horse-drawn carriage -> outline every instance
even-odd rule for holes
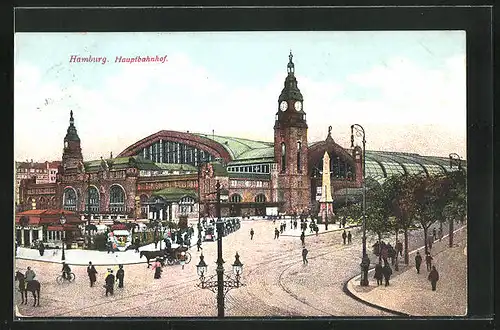
[[[140,251],[140,257],[146,257],[149,268],[150,266],[150,260],[154,259],[159,258],[163,267],[165,264],[170,265],[179,264],[183,258],[186,265],[192,260],[191,254],[187,251],[188,247],[182,245],[175,248],[166,249],[157,251]],[[182,254],[184,251],[184,255]]]

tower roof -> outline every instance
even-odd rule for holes
[[[64,140],[67,141],[80,141],[80,139],[77,133],[76,127],[74,125],[73,111],[71,109],[70,114],[70,124],[67,130],[67,133]]]
[[[303,97],[297,85],[297,81],[294,73],[295,69],[293,61],[293,55],[291,50],[289,56],[289,61],[287,65],[287,70],[288,74],[286,78],[284,83],[284,87],[281,93],[278,101],[280,102],[284,100],[296,100],[303,101]]]

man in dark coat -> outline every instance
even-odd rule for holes
[[[437,233],[436,228],[433,228],[433,233],[432,231],[433,235],[433,241],[436,241],[437,239]]]
[[[390,264],[386,263],[383,268],[382,270],[385,281],[385,286],[389,286],[389,283],[390,277],[392,274],[392,270],[389,265]]]
[[[135,252],[137,253],[139,252],[140,242],[139,238],[137,237],[135,240]]]
[[[314,225],[314,230],[316,234],[317,237],[319,232],[319,227],[316,225]]]
[[[342,234],[343,244],[345,245],[346,244],[346,240],[347,236],[345,229]]]
[[[383,272],[383,268],[380,262],[376,264],[375,268],[375,272],[374,277],[377,281],[377,286],[380,285],[382,285]]]
[[[435,266],[432,266],[432,270],[430,272],[428,276],[428,280],[432,282],[431,283],[432,291],[436,291],[436,286],[437,282],[439,279],[439,275],[438,271],[437,271]]]
[[[250,233],[251,240],[253,240],[254,232],[253,228],[251,228]]]
[[[429,271],[431,270],[433,257],[431,256],[429,252],[427,252],[425,259],[428,272]]]
[[[347,236],[347,240],[348,244],[351,244],[352,242],[352,235],[350,231],[349,231]]]
[[[117,272],[116,277],[118,280],[118,288],[123,288],[124,272],[123,265],[119,265],[119,270]]]
[[[276,228],[275,227],[275,232],[274,239],[275,239],[279,238],[279,234],[280,234],[279,230]]]
[[[105,295],[108,296],[108,293],[112,295],[114,294],[114,291],[115,277],[112,270],[111,269],[108,275],[105,280],[105,283],[106,291]]]
[[[97,272],[94,266],[93,264],[92,266],[92,262],[89,262],[89,266],[87,268],[87,272],[90,282],[90,287],[94,287],[93,286],[96,281],[96,276]]]
[[[39,250],[40,256],[43,256],[44,254],[45,247],[43,243],[44,242],[40,242],[39,246]]]
[[[303,247],[305,244],[305,233],[303,230],[300,236],[300,239],[302,243]]]
[[[307,256],[308,252],[308,251],[305,247],[305,245],[302,250],[302,255],[303,263],[304,265],[308,264]]]
[[[420,273],[420,269],[422,261],[422,258],[419,252],[417,251],[415,258],[415,264],[417,272],[418,275]]]
[[[396,253],[396,254],[400,254],[398,255],[402,256],[403,244],[398,240],[395,245]]]

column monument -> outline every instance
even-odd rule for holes
[[[333,214],[333,201],[331,188],[330,173],[330,158],[329,154],[325,151],[323,159],[322,180],[322,186],[320,202],[320,214],[323,222],[327,222],[327,217],[331,217]]]

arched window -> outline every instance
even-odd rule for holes
[[[120,186],[117,185],[113,185],[110,189],[109,207],[109,211],[114,212],[124,212],[125,210],[125,194],[123,190]]]
[[[75,190],[72,188],[67,188],[64,190],[63,199],[63,207],[65,210],[76,211],[77,209],[77,198]]]
[[[282,142],[281,145],[281,172],[285,172],[286,170],[286,146],[284,142]]]
[[[302,172],[301,165],[301,143],[299,140],[297,143],[297,172],[300,173]]]
[[[255,198],[255,202],[258,203],[265,203],[266,201],[266,196],[263,194],[258,194]]]
[[[146,204],[148,200],[148,196],[143,194],[143,195],[140,196],[141,212],[141,218],[146,218],[147,216],[147,206]]]
[[[181,198],[179,202],[180,209],[183,214],[187,213],[191,213],[195,211],[194,210],[195,199],[191,197],[187,196]]]
[[[229,201],[231,203],[241,203],[242,199],[241,195],[237,194],[234,194],[230,196]]]
[[[85,202],[88,203],[88,208],[86,208],[87,211],[90,210],[90,212],[99,212],[100,210],[100,202],[99,193],[96,187],[93,186],[89,187],[89,188],[87,192],[88,196],[88,200]]]

